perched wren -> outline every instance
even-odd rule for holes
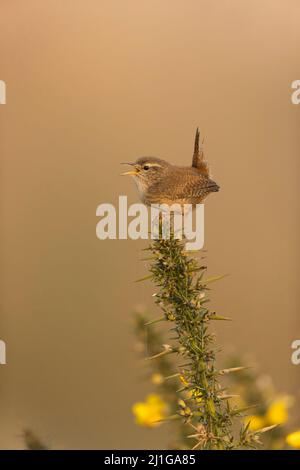
[[[195,138],[193,159],[191,167],[184,167],[170,164],[164,160],[154,157],[140,157],[133,163],[126,163],[134,167],[133,169],[122,174],[133,176],[138,189],[141,200],[147,205],[156,204],[165,204],[169,205],[176,204],[182,205],[187,204],[195,205],[200,203],[207,197],[209,193],[218,191],[219,187],[214,181],[210,179],[208,166],[204,159],[203,149],[199,147],[200,134],[197,127]]]

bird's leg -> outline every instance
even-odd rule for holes
[[[151,208],[151,239],[170,239],[170,223],[169,212],[166,217],[166,211],[162,207],[153,205]]]
[[[152,235],[154,230],[157,236],[152,236],[152,240],[153,238],[166,239],[177,239],[181,240],[183,237],[183,227],[182,208],[179,204],[175,204],[170,206],[166,205],[161,205],[156,207],[152,206],[154,211],[151,210],[151,219]]]

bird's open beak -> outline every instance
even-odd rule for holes
[[[132,170],[125,172],[120,175],[123,176],[128,175],[132,176],[136,176],[138,173],[139,172],[135,170]]]
[[[130,170],[121,174],[123,176],[128,175],[132,176],[136,176],[139,172],[139,171],[136,167],[132,170]],[[136,164],[132,163],[121,163],[124,164],[133,166]]]

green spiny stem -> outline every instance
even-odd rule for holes
[[[195,258],[185,255],[183,242],[176,239],[172,238],[166,240],[160,239],[153,241],[150,247],[154,258],[150,267],[150,276],[159,289],[155,297],[155,301],[164,313],[166,321],[171,321],[175,325],[171,328],[175,335],[176,344],[171,347],[187,364],[179,371],[187,385],[178,392],[187,391],[191,394],[191,407],[184,406],[179,412],[186,423],[190,423],[195,429],[199,429],[197,448],[208,449],[228,449],[246,446],[253,446],[256,436],[247,435],[248,430],[241,430],[239,441],[234,441],[232,420],[236,415],[235,409],[232,409],[227,396],[221,397],[222,390],[218,380],[218,375],[215,363],[214,337],[209,333],[208,329],[210,320],[227,318],[218,316],[208,310],[204,305],[207,301],[207,283],[221,278],[221,275],[204,280],[205,266],[199,266]]]

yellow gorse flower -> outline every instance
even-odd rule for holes
[[[202,399],[202,396],[200,391],[196,389],[192,389],[188,392],[188,396],[189,398],[193,398],[195,399],[197,403],[201,403]]]
[[[250,415],[245,418],[245,425],[249,425],[247,424],[250,423],[248,429],[252,431],[256,431],[263,428],[266,424],[266,421],[263,416],[255,415]]]
[[[273,401],[269,406],[265,414],[263,415],[254,415],[245,417],[245,422],[246,426],[250,421],[249,430],[254,431],[261,429],[266,426],[284,424],[288,419],[288,408],[292,405],[292,400],[290,396],[283,396]]]
[[[154,373],[151,377],[151,379],[152,383],[156,385],[160,385],[164,382],[164,378],[162,374],[158,373]]]
[[[278,424],[285,424],[288,419],[288,409],[291,404],[291,402],[290,397],[286,396],[283,397],[278,399],[272,402],[268,408],[267,412],[266,413],[266,420],[269,425]]]
[[[192,416],[192,412],[191,410],[182,399],[179,399],[178,402],[180,409],[179,414],[180,412],[180,415],[188,417]]]
[[[286,443],[290,446],[296,449],[300,449],[300,431],[295,431],[295,432],[288,434],[286,438]]]
[[[182,385],[188,386],[189,384],[189,383],[184,376],[184,375],[181,374],[179,378],[180,378],[180,381],[184,384]]]
[[[135,417],[136,423],[141,426],[148,427],[154,427],[159,425],[161,420],[165,419],[167,413],[168,407],[166,403],[159,395],[155,394],[151,394],[147,396],[147,397],[145,402],[138,402],[133,405],[132,410]]]

